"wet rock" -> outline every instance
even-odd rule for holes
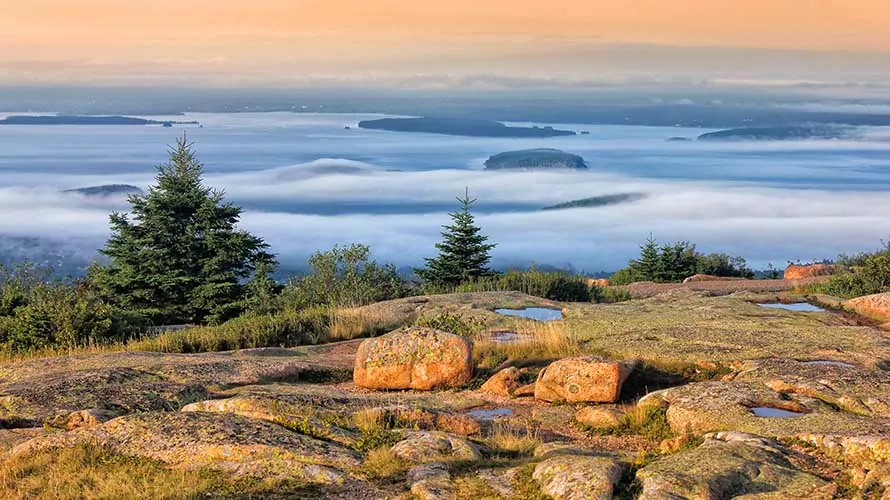
[[[508,367],[498,372],[491,377],[481,386],[481,391],[492,394],[507,397],[511,396],[513,392],[521,386],[520,380],[521,374],[520,370],[515,367]]]
[[[482,458],[481,450],[477,445],[464,438],[442,432],[434,432],[420,431],[408,433],[406,438],[393,446],[392,451],[399,457],[405,460],[416,463],[426,463],[439,461],[460,460],[476,461]]]
[[[869,416],[890,417],[890,373],[841,363],[825,362],[811,363],[780,359],[769,359],[749,362],[744,365],[742,371],[733,379],[739,381],[760,381],[777,392],[800,395],[804,397],[813,398],[851,413]]]
[[[587,402],[613,403],[618,401],[622,385],[637,364],[632,361],[613,362],[597,356],[581,356],[583,357],[566,358],[552,363],[539,373],[535,386],[535,398],[544,401]]]
[[[543,492],[557,500],[612,500],[615,487],[621,478],[625,465],[613,458],[605,457],[562,455],[549,458],[538,464],[533,473],[533,478],[540,486]]]
[[[625,412],[617,408],[611,407],[601,407],[589,406],[581,409],[576,413],[575,419],[580,423],[592,429],[603,430],[613,429],[621,426],[624,422]]]
[[[359,456],[352,451],[337,444],[318,440],[290,431],[279,425],[256,419],[251,419],[236,415],[192,412],[169,412],[165,413],[144,413],[120,417],[101,425],[37,438],[19,445],[11,451],[12,456],[24,455],[38,450],[74,446],[84,443],[92,443],[105,446],[118,453],[164,461],[172,466],[193,469],[212,468],[226,470],[233,474],[264,478],[289,478],[316,483],[330,483],[343,481],[348,475],[347,471],[360,466]]]
[[[724,381],[694,383],[665,390],[658,395],[669,404],[666,414],[667,421],[673,431],[679,433],[691,432],[698,434],[717,431],[738,431],[773,437],[793,437],[800,434],[809,433],[837,434],[851,436],[890,434],[890,421],[862,416],[836,410],[816,400],[801,399],[798,395],[777,392],[763,384],[751,382]],[[791,418],[779,418],[757,416],[752,410],[754,408],[777,409],[783,417],[785,411],[797,413]]]
[[[762,438],[741,433],[721,433],[707,436],[704,443],[696,449],[662,457],[638,471],[636,477],[643,490],[637,500],[669,500],[673,499],[706,500],[721,498],[740,498],[748,494],[769,493],[769,498],[830,500],[838,487],[815,476],[796,469],[778,445]]]
[[[435,462],[416,466],[409,470],[407,477],[407,482],[413,495],[420,500],[451,500],[457,498],[452,481],[451,475],[445,463]]]
[[[357,386],[372,389],[405,389],[428,390],[443,387],[459,387],[465,385],[473,376],[472,349],[470,341],[460,336],[432,329],[413,327],[362,342],[355,357],[354,374],[354,381]]]

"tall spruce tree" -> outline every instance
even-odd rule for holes
[[[490,260],[489,251],[497,246],[488,242],[488,237],[482,234],[480,227],[475,224],[475,219],[471,212],[472,205],[477,200],[469,198],[468,188],[463,198],[457,198],[461,208],[449,214],[454,223],[443,226],[442,241],[436,244],[439,254],[436,258],[425,259],[427,268],[414,270],[418,276],[427,284],[439,287],[452,287],[494,274],[488,267]]]
[[[274,264],[274,257],[265,251],[269,247],[262,239],[236,227],[242,212],[241,208],[224,201],[224,193],[202,185],[203,166],[196,158],[191,144],[184,135],[170,150],[169,162],[158,167],[157,185],[149,188],[146,194],[129,196],[130,214],[114,212],[110,215],[111,235],[102,253],[109,257],[109,263],[95,274],[96,282],[110,299],[127,310],[141,314],[157,323],[212,323],[226,320],[240,313],[244,300],[244,283],[259,263],[264,263],[263,270]]]

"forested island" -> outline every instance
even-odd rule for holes
[[[462,136],[478,137],[541,138],[576,135],[575,131],[559,130],[549,127],[512,127],[496,121],[452,118],[390,118],[360,121],[358,125],[362,129],[420,133],[427,133]]]
[[[143,190],[136,186],[124,184],[110,184],[108,185],[90,186],[86,187],[64,190],[63,193],[68,193],[77,194],[85,196],[98,197],[103,197],[119,195],[143,194]]]
[[[745,140],[755,140],[759,141],[782,140],[823,139],[838,139],[848,136],[848,128],[820,125],[791,125],[785,126],[738,128],[707,133],[699,136],[697,140],[734,140],[738,141]]]
[[[162,121],[123,116],[92,116],[70,115],[46,115],[42,116],[20,115],[13,115],[0,120],[0,125],[86,125],[141,126],[156,125],[168,127],[175,125],[198,125],[198,121]]]
[[[522,169],[588,169],[587,163],[581,156],[554,149],[541,148],[506,152],[491,156],[484,164],[487,170]]]
[[[600,207],[632,202],[644,199],[647,195],[640,193],[619,193],[592,197],[561,203],[546,207],[542,209],[546,211],[551,210],[561,210],[577,208],[585,208]]]

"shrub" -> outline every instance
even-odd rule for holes
[[[484,322],[478,318],[466,317],[458,313],[446,311],[430,317],[421,317],[416,321],[415,326],[425,327],[452,333],[465,337],[471,338],[481,332],[484,327]]]
[[[345,247],[335,246],[327,252],[316,252],[309,260],[311,273],[291,284],[283,293],[281,298],[287,308],[297,305],[323,305],[353,307],[406,296],[406,283],[392,264],[381,265],[370,258],[370,247],[359,244],[353,244]]]
[[[625,285],[641,281],[650,281],[662,283],[678,282],[696,274],[706,274],[724,277],[754,278],[755,274],[747,266],[743,258],[720,253],[704,254],[697,251],[695,244],[683,241],[661,246],[650,236],[645,245],[641,246],[640,258],[629,261],[629,266],[613,274],[609,281],[614,285]]]
[[[478,280],[474,282],[463,284],[452,291],[459,292],[498,291],[517,291],[530,295],[563,302],[589,302],[591,298],[591,289],[588,285],[585,278],[562,272],[542,272],[532,267],[529,271],[511,270],[504,274]]]

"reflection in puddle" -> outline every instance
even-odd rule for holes
[[[478,420],[487,421],[511,416],[513,412],[507,408],[496,408],[498,409],[480,410],[476,410],[468,412],[468,415]]]
[[[803,416],[805,414],[776,408],[766,407],[755,407],[751,409],[755,416],[769,418],[790,418]]]
[[[812,361],[803,362],[802,365],[815,366],[828,366],[848,368],[854,368],[855,365],[848,363],[836,361],[826,360],[818,360]]]
[[[798,312],[825,312],[825,309],[823,309],[808,303],[802,302],[803,303],[784,304],[780,303],[770,304],[758,304],[760,307],[772,309],[780,309]]]
[[[530,307],[532,308],[518,309],[496,309],[495,312],[502,315],[525,318],[540,321],[550,321],[563,319],[563,315],[561,310],[549,308]]]

